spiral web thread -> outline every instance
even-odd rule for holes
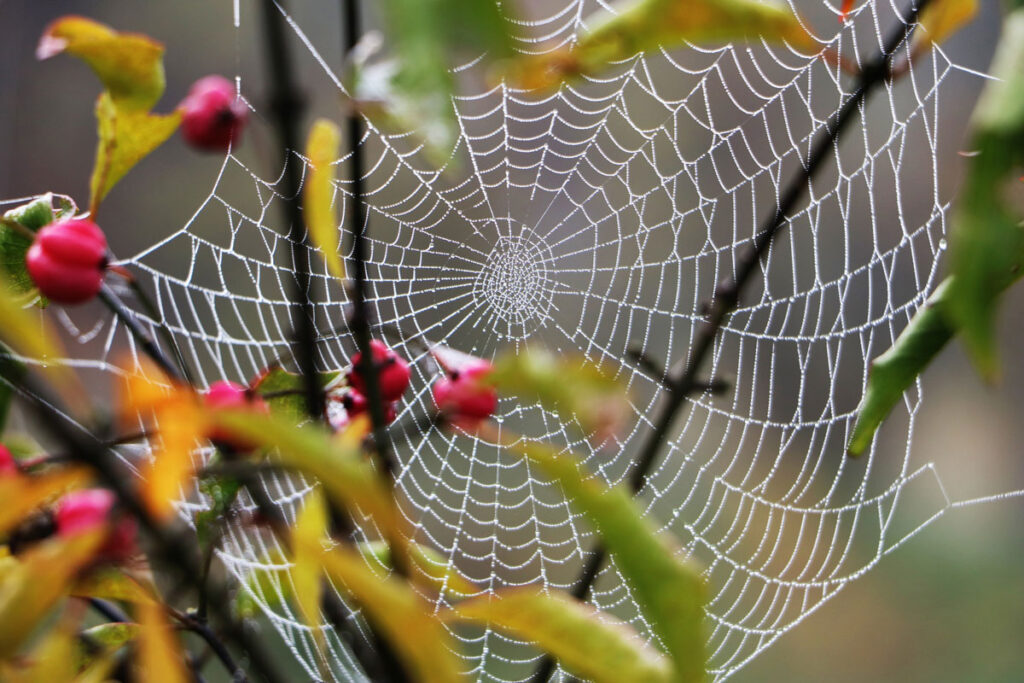
[[[555,487],[526,464],[463,432],[421,431],[414,418],[434,409],[428,386],[439,374],[425,350],[433,342],[489,358],[501,349],[542,344],[561,352],[578,352],[620,378],[630,388],[632,412],[618,437],[595,447],[571,424],[540,407],[503,398],[497,419],[500,428],[574,450],[589,469],[613,484],[625,481],[657,400],[660,379],[630,360],[628,348],[663,362],[686,357],[704,303],[750,241],[828,119],[849,95],[852,79],[821,59],[778,46],[737,45],[656,52],[615,65],[606,73],[542,98],[485,83],[474,60],[458,70],[463,93],[455,102],[462,134],[449,167],[439,174],[415,154],[415,138],[368,129],[365,147],[372,310],[390,344],[413,361],[413,385],[401,403],[393,444],[401,464],[397,482],[401,510],[419,541],[437,550],[448,568],[488,590],[531,583],[566,590],[597,539]],[[735,383],[727,397],[696,396],[639,496],[648,514],[707,569],[710,675],[724,680],[921,528],[959,504],[947,496],[933,466],[912,464],[910,438],[921,395],[912,389],[883,430],[907,446],[850,462],[843,453],[871,358],[886,349],[936,284],[950,199],[938,193],[941,98],[948,75],[961,69],[938,49],[872,98],[776,244],[762,276],[719,335],[709,372]],[[170,328],[203,385],[221,378],[247,381],[278,358],[289,359],[290,248],[277,184],[228,154],[207,200],[178,232],[125,262],[152,276],[160,318],[141,321]],[[233,526],[221,556],[311,677],[319,676],[312,637],[283,598],[287,577],[274,539]],[[871,58],[904,9],[882,0],[862,4],[844,27],[836,25],[836,8],[817,0],[792,3],[825,44],[856,64]],[[455,631],[467,669],[478,680],[522,680],[536,667],[539,652],[496,631]],[[535,54],[571,43],[600,5],[590,0],[532,2],[517,29],[519,50]],[[320,364],[344,369],[355,346],[344,324],[347,295],[313,256]],[[57,313],[85,347],[76,364],[114,373],[119,350],[136,348],[123,327],[108,318],[81,328],[71,313]],[[600,574],[591,601],[653,639],[650,628],[613,564]],[[297,20],[280,9],[302,44],[305,72],[317,85],[344,90],[339,77]],[[265,490],[291,519],[309,488],[297,479],[268,479]],[[332,662],[342,680],[355,680],[357,668],[345,646],[330,632]],[[907,496],[929,501],[924,517],[899,514]],[[235,4],[235,35],[259,23]],[[335,200],[348,212],[345,158]],[[181,509],[188,516],[205,503],[193,492]],[[357,520],[359,538],[376,538],[370,520]]]

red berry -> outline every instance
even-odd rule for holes
[[[361,414],[368,412],[368,402],[365,396],[357,390],[351,388],[342,400],[342,404],[346,412],[349,419]],[[385,423],[391,423],[396,419],[397,413],[393,402],[389,402],[385,405],[384,414]]]
[[[56,302],[64,304],[78,304],[90,300],[99,292],[106,267],[107,242],[103,233],[95,223],[87,219],[66,219],[51,224],[40,229],[26,255],[26,265],[29,275],[42,294]]]
[[[8,448],[1,444],[0,445],[0,478],[4,478],[10,476],[15,475],[19,473],[19,469],[11,453]]]
[[[253,408],[260,412],[268,412],[269,409],[263,399],[255,395],[244,386],[234,382],[226,381],[217,381],[210,386],[204,395],[204,402],[206,406],[215,409],[236,409]],[[214,428],[207,436],[210,440],[240,452],[250,451],[254,448],[254,444],[242,441],[218,428]]]
[[[105,489],[88,489],[69,493],[58,502],[54,518],[58,536],[66,538],[100,528],[109,521],[113,523],[99,552],[101,558],[113,561],[121,561],[135,554],[137,550],[136,542],[137,528],[133,519],[125,517],[111,519],[111,514],[116,500],[113,493]]]
[[[373,360],[377,366],[379,383],[382,399],[386,401],[395,401],[401,398],[410,383],[410,370],[406,361],[382,342],[378,340],[371,340],[370,344]],[[356,353],[352,359],[353,368],[349,375],[349,383],[357,391],[362,394],[366,394],[366,387],[364,379],[359,370],[362,353]]]
[[[433,386],[433,395],[439,410],[453,423],[466,429],[475,428],[479,422],[490,417],[497,408],[498,400],[496,389],[485,382],[485,376],[491,372],[491,364],[482,361],[463,368],[449,376],[442,377]]]
[[[179,107],[182,112],[181,130],[186,141],[196,148],[207,151],[224,152],[240,141],[242,131],[247,121],[248,111],[245,105],[237,96],[233,83],[224,77],[217,75],[211,75],[196,81]]]

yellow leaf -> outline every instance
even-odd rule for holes
[[[47,633],[40,643],[33,648],[26,658],[28,664],[18,671],[9,673],[3,680],[7,683],[69,683],[75,679],[77,664],[75,635],[80,617],[71,610],[67,610],[58,624]]]
[[[419,585],[429,587],[439,593],[451,597],[460,598],[481,594],[484,589],[462,577],[454,567],[438,553],[429,547],[414,543],[407,543],[407,550],[409,555],[412,580]],[[390,546],[386,543],[377,541],[358,544],[358,550],[367,558],[388,569],[392,568]]]
[[[163,115],[125,106],[112,98],[109,92],[105,92],[97,100],[96,111],[99,138],[95,163],[90,181],[90,212],[95,214],[101,201],[121,178],[142,159],[149,154],[174,133],[180,123],[182,114],[178,111]]]
[[[146,602],[139,605],[139,621],[141,628],[138,638],[138,655],[136,661],[136,672],[137,680],[153,680],[152,676],[157,676],[161,683],[189,683],[191,679],[184,662],[180,644],[167,621],[163,606],[155,602]]]
[[[492,595],[484,595],[458,603],[455,607],[440,613],[441,620],[474,622],[489,625],[535,643],[542,649],[556,657],[569,672],[596,683],[617,683],[621,681],[660,683],[671,679],[671,667],[667,659],[657,651],[645,645],[633,629],[607,615],[601,615],[592,607],[558,593],[545,594],[532,586],[498,591]]]
[[[411,680],[426,683],[450,683],[463,680],[460,663],[455,654],[455,644],[440,621],[430,613],[430,605],[414,591],[408,583],[395,578],[381,578],[376,575],[359,552],[348,548],[339,547],[321,554],[322,567],[339,588],[347,590],[364,609],[369,619],[392,646]],[[309,548],[309,552],[316,552],[318,548]]]
[[[567,80],[599,73],[611,65],[659,48],[671,49],[687,44],[719,44],[737,40],[752,41],[786,42],[799,49],[815,53],[821,48],[785,3],[774,0],[634,0],[615,6],[616,13],[586,20],[594,28],[586,33],[571,47],[539,55],[520,57],[510,63],[506,77],[515,86],[530,90],[548,90]]]
[[[19,476],[0,478],[0,515],[0,534],[6,533],[42,505],[55,499],[61,494],[70,489],[82,487],[88,483],[91,477],[85,469],[69,468],[35,476]]]
[[[975,17],[979,9],[978,0],[933,0],[922,12],[920,18],[920,25],[914,37],[915,48],[928,48],[943,42]]]
[[[130,108],[148,110],[158,101],[164,90],[165,80],[162,58],[164,50],[163,45],[144,35],[132,33],[119,33],[102,24],[81,16],[65,16],[54,21],[45,31],[37,48],[37,57],[42,60],[64,52],[84,60],[97,75],[115,100]]]
[[[333,164],[338,160],[341,134],[336,125],[324,119],[318,119],[314,124],[309,136],[306,152],[310,169],[304,189],[304,208],[305,220],[311,241],[324,258],[331,273],[338,279],[345,279],[344,264],[339,254],[339,243],[340,224],[333,207],[335,173]]]
[[[87,405],[86,394],[74,372],[66,365],[59,362],[66,356],[50,323],[37,310],[34,314],[22,306],[23,298],[11,292],[6,283],[0,282],[0,340],[18,355],[40,368],[66,401],[77,410]]]
[[[142,496],[147,506],[158,519],[167,520],[174,514],[173,502],[179,498],[182,486],[194,470],[192,454],[198,440],[208,432],[206,412],[192,388],[174,385],[153,365],[142,365],[128,377],[124,393],[120,400],[121,408],[128,419],[135,419],[136,412],[145,419],[151,416],[157,432],[152,438],[153,446],[152,459],[143,473]]]
[[[15,654],[41,620],[46,617],[60,598],[67,594],[70,582],[77,572],[91,560],[106,534],[106,528],[91,532],[81,533],[67,539],[53,538],[39,544],[20,556],[18,565],[6,573],[0,588],[0,660],[6,659]]]
[[[148,582],[130,575],[120,568],[111,566],[100,566],[77,578],[70,590],[71,595],[81,597],[90,597],[134,603],[152,602],[157,599],[155,587]]]
[[[327,507],[320,491],[316,490],[307,496],[302,510],[299,514],[293,529],[293,566],[291,571],[295,600],[298,605],[301,617],[306,626],[310,628],[319,652],[322,677],[326,680],[330,680],[329,667],[326,657],[327,647],[320,616],[320,608],[323,586],[323,573],[319,562],[322,551],[322,545],[326,537],[328,522]]]

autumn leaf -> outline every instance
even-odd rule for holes
[[[662,654],[645,645],[633,628],[609,616],[600,614],[592,607],[559,593],[546,593],[531,587],[501,590],[460,602],[440,614],[441,620],[449,622],[459,621],[480,623],[506,632],[517,638],[529,641],[556,657],[569,673],[595,683],[618,683],[622,681],[654,683],[668,682],[672,677],[671,664]]]
[[[788,42],[792,47],[816,53],[821,47],[785,3],[771,0],[631,0],[614,6],[615,14],[603,13],[597,17],[588,17],[586,24],[593,27],[582,35],[572,46],[537,55],[519,56],[507,65],[506,80],[514,86],[528,90],[549,90],[568,80],[597,74],[614,64],[659,48],[670,49],[688,44],[707,45],[738,41]]]
[[[158,672],[160,683],[188,683],[192,680],[186,668],[180,643],[175,636],[167,620],[164,606],[155,602],[145,602],[138,606],[140,630],[138,636],[138,655],[136,659],[136,672],[137,680],[148,680],[152,672]]]
[[[308,547],[309,552],[319,552],[322,566],[335,585],[347,591],[363,608],[368,618],[394,649],[410,679],[424,683],[452,683],[464,680],[461,671],[462,667],[455,654],[455,644],[440,621],[431,614],[431,606],[413,590],[410,584],[393,577],[381,578],[367,564],[363,556],[356,550],[340,547],[325,552],[322,547]]]
[[[928,48],[943,42],[976,17],[979,9],[978,0],[933,0],[922,10],[919,20],[920,25],[914,35],[915,47]]]
[[[65,16],[48,25],[35,52],[38,59],[46,59],[62,53],[70,54],[85,61],[100,79],[112,99],[129,109],[148,110],[160,99],[166,85],[162,59],[164,51],[163,45],[144,35],[133,33],[121,33],[93,20],[78,16]]]
[[[7,477],[0,478],[0,501],[4,501],[0,508],[0,534],[7,533],[26,517],[43,505],[55,500],[66,491],[84,486],[90,481],[91,477],[85,469],[77,468],[69,468],[38,475]]]
[[[92,559],[106,534],[106,529],[101,530],[80,533],[68,538],[54,538],[43,541],[19,556],[17,564],[6,571],[0,586],[0,660],[11,657],[32,634],[35,626],[48,615],[59,600],[68,593],[71,578]]]
[[[410,570],[416,574],[410,578],[419,585],[432,587],[437,593],[450,597],[459,598],[480,594],[484,590],[461,576],[451,563],[430,547],[415,543],[408,543],[407,548]],[[375,541],[359,544],[357,547],[361,554],[382,566],[390,569],[394,566],[391,561],[391,549],[387,543]]]
[[[121,568],[113,566],[99,566],[76,578],[69,591],[72,596],[97,598],[132,603],[152,602],[158,600],[156,588],[149,581],[130,575]]]
[[[154,114],[144,110],[127,107],[116,100],[106,91],[97,99],[96,110],[99,138],[95,162],[90,182],[90,212],[95,214],[101,201],[124,175],[172,135],[180,124],[182,114],[179,110],[168,114]]]
[[[328,513],[326,504],[321,493],[317,489],[307,496],[292,531],[293,543],[293,565],[290,573],[294,589],[294,595],[302,621],[312,632],[318,650],[322,679],[330,680],[330,669],[327,658],[327,645],[320,614],[320,606],[323,593],[323,573],[320,562],[328,527]]]
[[[335,183],[335,163],[339,157],[341,134],[336,125],[324,119],[318,119],[313,126],[308,139],[306,151],[309,165],[309,174],[304,187],[304,215],[310,239],[325,260],[332,275],[340,280],[345,280],[345,267],[340,255],[340,222],[334,209]]]
[[[0,673],[5,683],[70,683],[75,679],[77,671],[76,650],[76,632],[81,615],[66,609],[55,627],[50,629],[25,657],[26,665],[19,669]]]

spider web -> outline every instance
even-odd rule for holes
[[[783,47],[755,44],[658,52],[625,60],[605,73],[541,98],[488,82],[476,60],[457,70],[462,93],[454,102],[462,137],[443,172],[422,162],[413,136],[369,129],[364,139],[372,310],[390,344],[412,361],[413,379],[393,431],[400,508],[419,541],[439,551],[446,567],[488,590],[531,583],[567,590],[598,539],[554,486],[523,462],[470,435],[420,428],[415,418],[433,410],[429,386],[439,373],[426,351],[434,343],[490,358],[501,349],[541,345],[586,356],[630,387],[632,413],[619,437],[596,448],[554,412],[504,398],[497,413],[498,427],[580,453],[587,468],[614,485],[625,481],[658,400],[660,378],[631,360],[630,349],[666,364],[686,356],[701,319],[701,305],[726,278],[833,114],[850,95],[853,79],[821,59]],[[938,143],[945,81],[958,68],[938,49],[872,97],[776,243],[758,284],[748,291],[715,344],[709,374],[734,384],[725,397],[695,396],[639,496],[649,515],[707,569],[710,676],[724,680],[925,525],[954,507],[931,465],[912,465],[910,439],[921,396],[911,389],[883,430],[906,440],[906,449],[850,460],[843,455],[871,358],[886,350],[936,284],[950,198],[940,194]],[[229,153],[206,200],[181,230],[124,262],[151,276],[160,315],[140,321],[171,330],[203,384],[224,378],[246,382],[278,358],[289,359],[291,262],[278,176],[265,177]],[[247,590],[311,678],[319,676],[313,638],[285,601],[287,576],[273,540],[233,526],[220,558],[244,581],[255,571],[270,573]],[[905,9],[885,0],[863,3],[844,27],[836,24],[836,7],[816,0],[792,3],[826,45],[856,64],[872,58]],[[571,43],[602,4],[587,0],[529,2],[517,31],[517,48],[531,55]],[[539,662],[537,650],[495,631],[457,632],[466,670],[481,681],[526,679]],[[315,319],[322,367],[346,368],[355,345],[344,323],[348,296],[314,255]],[[57,313],[89,351],[85,363],[112,373],[114,349],[135,347],[124,329],[108,319],[81,329],[71,313]],[[591,598],[597,607],[630,622],[646,640],[655,637],[613,564],[601,572]],[[340,77],[297,19],[281,9],[319,86],[343,91]],[[267,479],[266,491],[292,518],[310,487],[296,479]],[[345,645],[331,632],[328,641],[339,678],[357,680],[358,669]],[[347,158],[342,158],[335,201],[348,212]],[[234,34],[256,30],[259,18],[242,12],[236,0]],[[930,516],[901,514],[909,496],[928,501]],[[369,520],[356,520],[361,539],[377,537]],[[192,495],[185,514],[203,505]],[[287,163],[306,165],[294,151]]]

